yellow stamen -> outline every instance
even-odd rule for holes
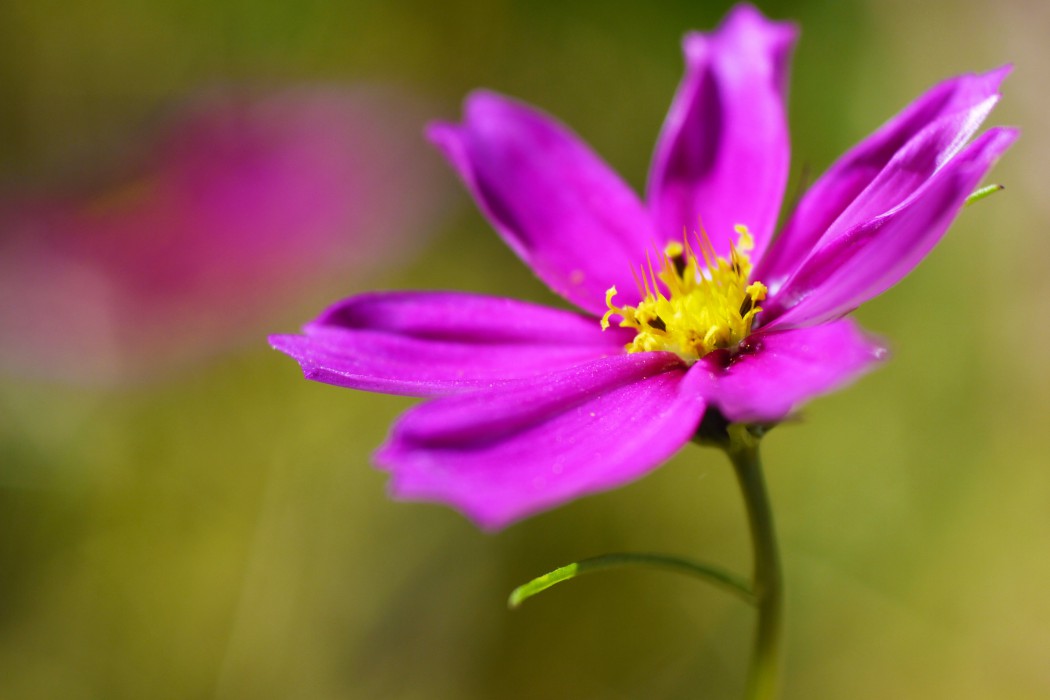
[[[608,328],[613,314],[621,317],[620,326],[637,330],[634,339],[626,347],[628,352],[659,351],[673,352],[690,364],[716,349],[733,349],[750,333],[755,317],[762,310],[758,303],[766,298],[767,288],[760,282],[748,282],[752,266],[747,254],[753,247],[753,239],[745,226],[737,226],[738,242],[731,244],[729,259],[718,256],[704,230],[696,236],[695,246],[687,239],[670,242],[658,256],[659,270],[654,269],[652,257],[647,255],[647,265],[640,266],[641,278],[634,276],[644,299],[636,306],[614,306],[613,300],[618,291],[613,286],[605,294],[608,310],[601,320],[602,329]]]

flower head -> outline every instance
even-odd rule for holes
[[[842,316],[899,281],[931,250],[993,162],[1016,137],[1015,131],[997,127],[970,141],[996,101],[1006,69],[955,78],[936,86],[839,159],[807,192],[774,238],[789,162],[784,96],[789,58],[798,32],[791,24],[768,21],[753,7],[739,5],[712,34],[689,34],[684,41],[686,70],[659,138],[644,203],[569,130],[541,112],[491,92],[470,95],[462,124],[434,124],[427,133],[461,176],[482,210],[508,244],[550,288],[584,311],[580,314],[504,299],[453,293],[408,292],[360,296],[335,305],[297,336],[274,336],[271,343],[300,362],[308,378],[351,388],[436,397],[401,417],[376,459],[392,474],[395,496],[449,503],[489,529],[589,493],[615,487],[650,472],[695,435],[706,410],[717,410],[731,422],[777,422],[810,398],[850,382],[885,356],[884,348]]]

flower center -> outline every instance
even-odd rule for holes
[[[753,265],[746,253],[753,248],[753,239],[745,226],[737,226],[738,242],[732,245],[729,259],[718,256],[705,233],[696,237],[694,247],[687,238],[681,243],[671,241],[659,255],[659,269],[655,271],[650,257],[635,278],[643,298],[637,306],[615,306],[612,301],[617,292],[615,285],[607,291],[606,300],[609,309],[601,320],[602,329],[608,329],[610,316],[621,316],[620,326],[637,330],[634,339],[625,347],[628,352],[662,351],[673,352],[690,365],[716,349],[733,349],[750,333],[755,315],[761,311],[758,303],[766,298],[767,287],[760,282],[747,283]]]

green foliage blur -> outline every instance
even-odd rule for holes
[[[748,571],[747,525],[725,456],[692,445],[646,479],[487,535],[441,505],[392,503],[368,456],[411,400],[346,391],[305,381],[292,361],[266,347],[265,332],[290,332],[321,309],[314,305],[281,315],[241,349],[144,384],[102,389],[10,376],[0,379],[0,698],[316,698],[320,699],[735,698],[741,695],[753,616],[738,600],[690,579],[652,571],[616,571],[563,584],[510,612],[504,601],[514,585],[575,559],[611,551],[659,551],[713,560]],[[765,439],[764,450],[787,576],[788,661],[784,698],[1050,698],[1050,557],[1048,310],[1048,96],[1040,81],[1050,56],[1039,27],[1050,26],[1048,9],[1019,0],[994,3],[785,0],[760,4],[768,15],[800,21],[803,29],[792,81],[793,183],[812,175],[934,82],[957,73],[1017,64],[991,122],[1021,125],[1023,137],[992,174],[1007,190],[966,210],[940,247],[901,285],[856,313],[865,327],[890,339],[893,361],[847,390],[816,401]],[[0,180],[40,183],[99,150],[117,149],[165,104],[201,86],[236,83],[268,86],[332,81],[395,85],[434,101],[437,117],[454,118],[467,91],[484,85],[539,105],[567,122],[635,186],[643,187],[651,148],[681,72],[679,39],[687,29],[713,28],[729,5],[722,2],[394,1],[23,2],[0,6]],[[404,265],[369,283],[378,288],[456,288],[555,303],[462,197],[460,213]],[[315,296],[332,300],[362,289],[350,279]]]

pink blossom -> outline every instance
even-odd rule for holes
[[[625,484],[650,472],[695,436],[705,412],[715,410],[731,422],[770,423],[781,420],[814,396],[839,388],[877,364],[886,351],[843,316],[903,278],[935,245],[986,172],[1017,136],[1012,129],[994,128],[970,141],[996,102],[1007,69],[959,77],[937,85],[839,159],[804,195],[776,237],[774,233],[790,165],[785,99],[789,59],[798,33],[792,24],[769,21],[751,6],[739,6],[714,33],[688,35],[684,42],[686,70],[656,146],[646,197],[641,199],[573,133],[544,113],[497,94],[477,91],[467,99],[461,124],[433,124],[428,135],[452,164],[495,229],[541,280],[583,312],[569,312],[511,300],[450,292],[401,292],[353,297],[330,308],[298,335],[274,336],[272,344],[298,361],[309,379],[356,389],[435,397],[404,414],[377,455],[397,498],[444,501],[489,530],[579,497]]]

